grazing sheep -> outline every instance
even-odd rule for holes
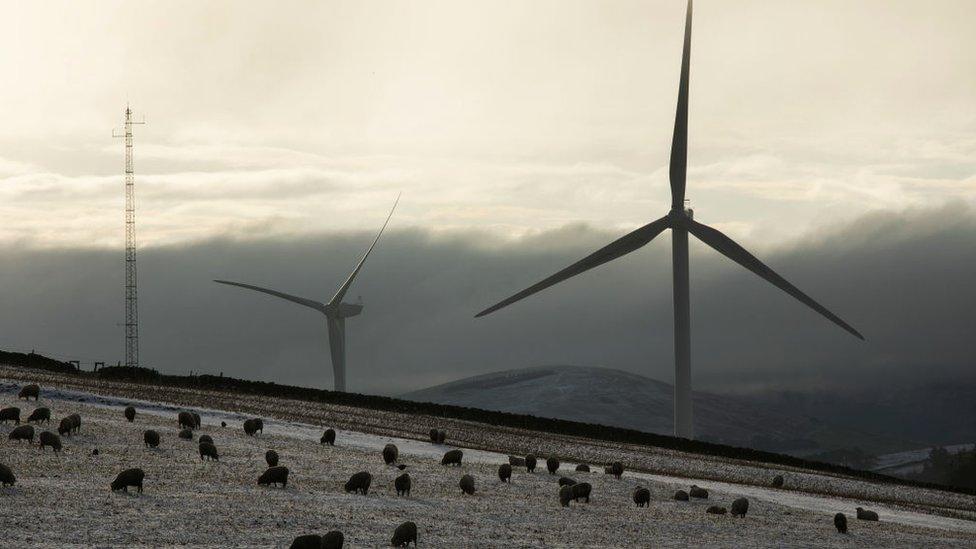
[[[73,432],[77,434],[80,430],[81,422],[81,416],[76,413],[68,416],[73,422]]]
[[[205,457],[210,459],[212,461],[219,461],[219,457],[216,446],[211,442],[201,442],[199,445],[199,451],[201,460],[204,460]]]
[[[431,443],[432,443],[436,444],[438,439],[438,431],[436,428],[432,428],[429,432],[429,436]]]
[[[282,488],[287,488],[287,480],[289,471],[287,467],[281,466],[276,466],[272,467],[269,467],[265,472],[261,474],[257,482],[260,485],[274,485],[281,484]]]
[[[199,437],[198,440],[199,443],[209,443],[213,444],[214,442],[211,436],[209,435],[204,434]]]
[[[845,514],[839,512],[834,515],[834,524],[838,532],[843,534],[847,534],[847,519]]]
[[[259,431],[263,434],[263,420],[259,418],[253,418],[244,421],[243,428],[246,434],[253,437],[255,433]]]
[[[321,549],[342,549],[344,542],[344,536],[339,530],[333,530],[322,536],[322,540]]]
[[[14,421],[15,425],[19,425],[20,421],[20,408],[16,407],[8,407],[6,408],[0,409],[0,422],[6,423],[11,420]]]
[[[265,455],[266,462],[269,467],[274,467],[278,465],[279,459],[279,455],[273,450],[268,450]]]
[[[549,457],[546,462],[547,469],[550,475],[554,475],[559,468],[560,464],[558,459],[554,457]]]
[[[571,478],[567,477],[561,477],[558,482],[559,486],[569,485],[570,486],[577,484],[577,481]]]
[[[320,549],[322,546],[322,536],[314,534],[308,534],[299,536],[294,539],[289,547],[291,549]]]
[[[440,464],[445,465],[450,465],[461,466],[461,462],[463,457],[463,452],[458,449],[454,449],[456,450],[451,450],[445,453]]]
[[[201,417],[198,413],[195,412],[191,413],[191,414],[194,420],[194,428],[200,428],[202,424]]]
[[[34,427],[29,425],[21,425],[16,427],[9,433],[8,438],[10,440],[26,440],[31,444],[33,443],[34,435],[35,434]]]
[[[23,387],[20,391],[18,395],[18,399],[23,399],[28,400],[33,396],[36,402],[39,398],[40,387],[36,384],[30,384]]]
[[[0,464],[0,485],[5,486],[13,486],[16,482],[16,478],[9,467],[3,464]]]
[[[708,499],[708,491],[699,487],[695,485],[691,485],[689,492],[690,497],[694,498],[703,499]]]
[[[733,501],[731,508],[731,515],[734,517],[742,516],[743,517],[745,516],[748,510],[749,506],[749,499],[742,497]]]
[[[136,409],[130,405],[124,409],[124,416],[130,423],[134,421],[136,413]]]
[[[864,509],[860,507],[856,507],[856,515],[857,519],[861,520],[870,521],[878,521],[879,517],[877,513],[873,511]]]
[[[564,507],[568,507],[570,502],[573,499],[572,494],[572,486],[566,485],[561,486],[558,494],[560,505]]]
[[[446,432],[443,430],[438,430],[437,439],[437,443],[440,444],[444,444],[446,439]]]
[[[417,546],[417,527],[415,523],[411,521],[407,521],[398,526],[395,530],[391,540],[391,547],[408,547],[411,541],[413,542],[415,547]]]
[[[586,464],[580,464],[574,469],[578,472],[590,472],[590,467]]]
[[[410,497],[411,485],[412,484],[410,474],[404,473],[397,477],[394,481],[394,485],[398,496],[404,495]]]
[[[185,428],[193,429],[196,423],[193,416],[190,412],[182,411],[178,413],[178,427],[182,429]]]
[[[467,475],[467,474],[462,476],[459,482],[459,486],[463,494],[472,495],[475,493],[475,483],[474,479],[471,475]]]
[[[510,482],[511,477],[512,473],[512,468],[511,464],[501,464],[498,469],[498,475],[499,479],[503,482]]]
[[[571,486],[573,501],[579,501],[579,499],[585,499],[586,504],[590,502],[590,495],[592,488],[589,483],[578,483]]]
[[[69,417],[65,417],[60,421],[58,429],[58,435],[70,435],[74,427],[73,419]]]
[[[62,444],[59,436],[48,431],[42,431],[39,436],[39,444],[41,451],[47,446],[51,446],[55,453],[58,453],[62,448]]]
[[[649,489],[639,486],[633,491],[633,500],[637,507],[645,507],[649,506],[650,498],[650,493]]]
[[[334,447],[335,443],[336,434],[334,429],[330,428],[326,430],[325,429],[324,433],[320,439],[320,444],[328,444]]]
[[[776,475],[773,479],[771,485],[775,488],[782,488],[784,485],[784,477],[781,475]]]
[[[44,407],[40,407],[33,410],[29,416],[26,422],[35,422],[39,423],[41,422],[50,423],[51,412],[49,408]]]
[[[363,496],[367,495],[372,481],[372,475],[368,472],[362,471],[352,475],[346,483],[344,488],[347,493],[362,493]]]
[[[384,461],[387,466],[396,462],[398,457],[398,448],[393,443],[385,445],[382,451],[382,456]]]
[[[193,436],[193,431],[187,428],[183,428],[185,429],[180,430],[178,434],[178,437],[182,439],[188,440],[192,440]]]
[[[155,448],[159,447],[160,441],[160,437],[159,433],[154,430],[146,430],[144,433],[144,443],[146,447]]]
[[[137,487],[139,493],[143,493],[143,483],[145,475],[144,470],[137,468],[131,468],[121,472],[111,484],[111,490],[114,491],[122,490],[128,493],[128,487],[132,486]]]
[[[679,501],[689,501],[689,494],[683,490],[679,490],[674,493],[673,499]]]
[[[525,466],[525,458],[518,457],[509,455],[511,456],[508,456],[509,464],[514,467],[521,467]]]
[[[536,463],[537,461],[536,456],[532,454],[528,454],[525,458],[525,464],[526,468],[529,473],[533,473],[536,467]]]
[[[714,505],[707,508],[706,513],[709,514],[725,515],[727,512],[726,508],[721,506]]]
[[[610,473],[618,479],[620,479],[624,472],[624,467],[622,463],[618,461],[619,462],[613,462],[610,466]]]

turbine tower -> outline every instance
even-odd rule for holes
[[[134,194],[133,143],[132,125],[146,122],[132,122],[132,111],[127,103],[125,111],[124,129],[122,134],[113,133],[113,137],[124,138],[124,177],[125,195],[124,218],[125,242],[124,269],[124,344],[125,367],[139,367],[139,361],[137,287],[136,250],[135,229],[135,198]]]
[[[677,106],[671,151],[669,174],[672,200],[670,212],[665,216],[639,228],[559,272],[479,313],[475,317],[482,317],[569,278],[630,253],[644,246],[666,229],[670,229],[672,234],[675,363],[674,436],[690,439],[694,437],[692,414],[688,239],[690,233],[709,246],[787,293],[861,340],[863,336],[851,326],[801,291],[720,231],[693,220],[692,211],[685,208],[685,196],[687,159],[689,73],[692,15],[692,0],[688,0]]]
[[[270,289],[247,284],[223,280],[213,280],[217,283],[241,287],[281,298],[313,309],[326,316],[328,329],[330,351],[334,374],[334,391],[346,392],[345,323],[345,319],[351,317],[359,315],[364,307],[360,304],[344,303],[342,300],[373,249],[380,238],[394,212],[400,198],[399,194],[394,205],[379,232],[357,265],[329,302],[325,303],[284,293]]]

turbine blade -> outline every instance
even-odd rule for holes
[[[642,247],[648,243],[665,229],[670,227],[670,218],[666,216],[644,226],[620,238],[583,259],[528,288],[478,313],[475,317],[481,317],[491,313],[567,279],[632,252]]]
[[[692,16],[692,0],[688,0],[687,8],[678,98],[670,159],[669,173],[672,195],[672,209],[684,209],[687,165],[689,81]]]
[[[376,237],[365,253],[359,263],[346,280],[340,287],[334,296],[330,301],[328,305],[332,307],[338,306],[361,269],[370,253],[375,246],[386,227],[394,212],[400,198],[400,193],[397,198],[387,218]]]
[[[312,308],[321,312],[325,312],[325,304],[313,300],[300,297],[269,289],[247,284],[223,280],[215,280],[213,281],[222,284],[240,287],[275,296],[304,306]]]
[[[706,244],[779,288],[822,315],[859,339],[864,340],[863,336],[849,324],[811,298],[775,272],[726,235],[715,229],[689,219],[687,222],[689,231]]]

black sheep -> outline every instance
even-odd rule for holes
[[[856,507],[856,515],[857,519],[861,520],[870,521],[878,521],[879,517],[877,513],[873,511],[864,509],[860,507]]]
[[[368,472],[362,471],[352,475],[345,485],[344,488],[347,493],[360,493],[364,496],[368,494],[372,479],[372,475]]]
[[[186,411],[182,411],[178,413],[178,427],[182,429],[185,428],[192,429],[196,426],[196,421],[191,413]]]
[[[847,534],[847,519],[845,514],[839,512],[834,515],[834,524],[838,532],[843,534]]]
[[[130,405],[124,409],[124,416],[130,423],[134,421],[136,413],[136,409]]]
[[[30,384],[23,387],[20,391],[18,395],[18,399],[23,399],[28,400],[33,396],[36,402],[39,398],[40,387],[36,384]]]
[[[204,434],[206,435],[201,435],[198,439],[199,444],[200,443],[209,443],[213,444],[214,442],[211,436]]]
[[[437,443],[440,444],[444,444],[446,439],[446,432],[443,430],[438,430],[437,439]]]
[[[782,488],[784,485],[784,477],[781,475],[776,475],[773,479],[771,485],[775,488]]]
[[[580,464],[576,466],[575,470],[578,472],[590,472],[590,467],[586,464]]]
[[[51,446],[55,453],[61,452],[62,444],[59,436],[49,431],[42,431],[39,436],[39,445],[42,450],[47,446]]]
[[[411,486],[412,484],[410,474],[404,473],[397,477],[394,481],[394,485],[398,496],[404,495],[408,497],[410,496]]]
[[[202,424],[201,417],[198,413],[193,412],[191,415],[193,417],[194,423],[194,428],[200,428]]]
[[[80,430],[81,422],[81,416],[76,413],[68,416],[72,421],[73,425],[73,432],[77,434]]]
[[[263,420],[259,418],[253,418],[244,421],[243,428],[246,434],[250,436],[254,436],[256,432],[260,431],[263,435]]]
[[[553,475],[559,469],[560,463],[558,459],[554,457],[549,457],[546,462],[547,469],[549,474]]]
[[[178,434],[178,437],[182,439],[188,440],[192,440],[193,436],[193,433],[191,429],[185,428],[181,430],[180,430]]]
[[[20,408],[16,407],[8,407],[6,408],[0,409],[0,422],[7,423],[7,421],[14,421],[15,425],[20,425]]]
[[[618,479],[620,479],[624,472],[624,467],[622,463],[618,461],[619,462],[613,462],[610,466],[610,473]]]
[[[415,523],[411,521],[407,521],[398,526],[395,530],[391,540],[391,547],[405,547],[409,546],[410,542],[413,542],[415,547],[417,546],[417,527]]]
[[[31,444],[33,443],[34,435],[35,434],[34,427],[29,425],[21,425],[16,427],[9,433],[8,438],[10,440],[26,440]]]
[[[128,487],[132,486],[137,487],[139,493],[143,493],[143,483],[145,475],[144,470],[137,468],[133,468],[122,471],[111,484],[112,491],[122,490],[128,493]]]
[[[276,451],[272,450],[268,450],[265,455],[265,458],[268,466],[271,467],[277,466],[279,461],[279,456]]]
[[[742,497],[733,501],[731,505],[731,515],[734,517],[742,516],[743,517],[745,516],[748,510],[749,506],[749,499]]]
[[[35,422],[42,423],[40,422],[50,423],[51,412],[49,408],[44,407],[40,407],[33,410],[26,421],[31,422]]]
[[[450,465],[461,466],[463,456],[463,452],[458,449],[454,449],[456,450],[451,450],[445,453],[440,464],[445,465]]]
[[[328,428],[330,429],[325,430],[320,440],[320,444],[328,444],[334,447],[336,437],[336,433],[333,428]]]
[[[585,499],[586,504],[590,502],[590,495],[592,488],[590,484],[585,482],[575,484],[570,487],[572,491],[573,501],[579,501],[579,499]]]
[[[273,467],[269,467],[265,472],[261,474],[257,482],[260,485],[276,485],[281,484],[282,488],[287,488],[287,480],[289,471],[287,467],[281,466],[277,466]]]
[[[706,513],[709,514],[725,515],[727,512],[726,508],[720,506],[714,505],[707,508]]]
[[[691,485],[689,492],[690,498],[707,499],[708,497],[708,491],[695,485]]]
[[[60,421],[58,429],[58,435],[70,435],[74,427],[73,419],[69,417],[65,417]]]
[[[204,460],[204,458],[208,458],[212,461],[219,461],[219,457],[216,446],[211,442],[201,442],[199,445],[199,451],[201,460]]]
[[[525,458],[518,457],[509,455],[511,456],[508,456],[509,464],[514,467],[525,467]]]
[[[639,486],[633,491],[633,500],[637,507],[645,507],[649,506],[650,497],[650,493],[649,489]]]
[[[144,433],[144,443],[146,447],[155,448],[159,446],[160,442],[160,437],[159,433],[153,430],[146,430]]]
[[[475,493],[475,481],[471,475],[467,475],[467,474],[462,476],[459,482],[459,486],[463,494],[472,495]]]
[[[573,499],[572,486],[564,485],[560,487],[558,494],[560,505],[564,507],[568,507],[570,502]]]
[[[321,549],[322,545],[322,536],[315,534],[308,534],[299,536],[294,539],[288,549]]]
[[[16,482],[16,478],[9,467],[3,464],[0,464],[0,485],[5,486],[13,486]]]
[[[429,434],[430,442],[436,444],[438,439],[438,431],[436,428],[432,428],[431,430],[430,428]]]
[[[689,494],[683,490],[679,490],[674,493],[673,499],[679,501],[689,501]]]
[[[382,451],[382,456],[385,464],[388,465],[392,464],[396,462],[398,457],[398,449],[393,443],[385,445]]]
[[[567,477],[561,477],[558,482],[559,486],[564,486],[566,485],[571,486],[577,484],[577,481],[571,478]]]
[[[506,463],[499,466],[498,473],[499,479],[503,482],[510,482],[511,477],[512,473],[512,466]]]
[[[342,549],[344,542],[344,538],[343,533],[337,530],[333,530],[322,536],[322,540],[321,549]]]
[[[537,461],[536,456],[532,454],[528,454],[525,458],[525,465],[528,473],[533,473],[536,467],[536,463]]]

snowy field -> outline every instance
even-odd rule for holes
[[[152,391],[152,401],[144,387],[121,383],[107,383],[0,367],[0,407],[20,406],[24,419],[36,405],[52,408],[52,432],[60,418],[76,412],[82,416],[81,434],[65,438],[61,455],[6,440],[12,425],[0,426],[0,461],[15,471],[17,485],[0,489],[0,544],[4,547],[89,545],[121,547],[175,545],[254,547],[286,546],[296,535],[341,530],[349,547],[387,546],[394,527],[407,519],[418,523],[421,547],[618,547],[683,546],[743,547],[976,547],[976,498],[932,490],[885,485],[810,472],[595,441],[554,436],[464,422],[276,399],[165,388]],[[497,451],[561,456],[560,474],[593,484],[592,502],[559,507],[557,478],[546,473],[543,459],[534,475],[516,467],[511,484],[501,484],[495,471],[508,457]],[[379,451],[388,441],[396,444],[414,484],[410,498],[397,497],[391,482],[401,471],[383,464]],[[291,473],[287,490],[257,486],[267,448],[276,450]],[[112,493],[108,486],[119,470],[137,466],[146,470],[145,493]],[[204,421],[191,442],[177,438],[176,410],[198,410]],[[728,505],[740,495],[750,498],[749,515],[740,519],[705,514],[707,505]],[[617,457],[630,468],[620,481],[601,472],[575,473],[574,463],[586,460],[597,471]],[[369,496],[345,494],[343,484],[354,472],[366,470],[374,476]],[[675,502],[670,495],[693,482],[710,490],[708,501]],[[200,462],[196,439],[201,433],[213,436],[221,457],[219,462]],[[42,384],[40,403],[16,401],[16,389],[28,379]],[[249,438],[240,429],[244,417],[264,416],[265,432]],[[465,450],[462,468],[440,466],[440,456],[454,446]],[[448,445],[434,445],[420,439],[433,424],[448,430]],[[637,509],[630,498],[637,484],[651,489],[651,507]],[[162,445],[153,451],[142,445],[142,432],[150,427],[162,433]],[[879,511],[880,523],[855,521],[853,508],[859,505]],[[476,495],[462,496],[457,484],[463,473],[476,477]],[[831,521],[835,511],[848,513],[850,534],[837,534]],[[338,429],[335,448],[317,442],[325,426]],[[776,473],[786,476],[788,490],[767,489],[768,479]],[[131,425],[122,417],[122,406],[131,401],[139,411]]]

